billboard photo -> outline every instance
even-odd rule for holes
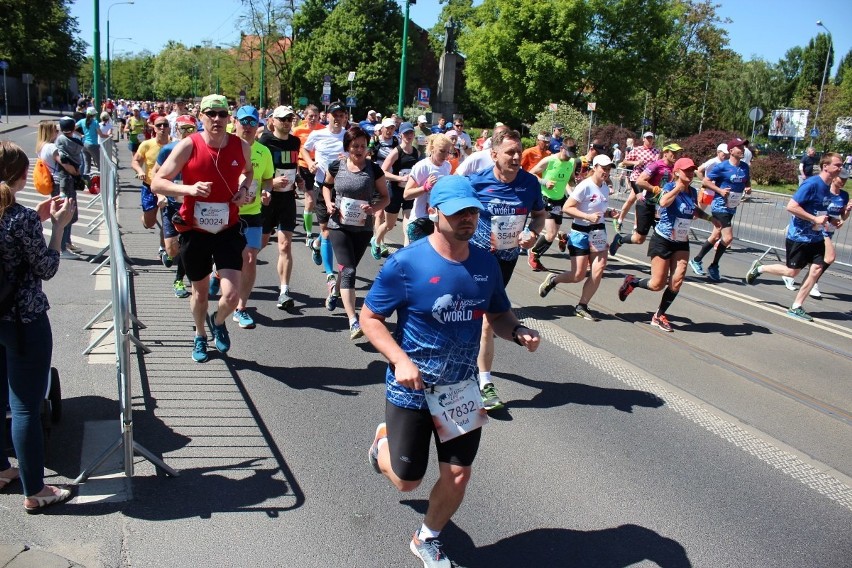
[[[772,118],[769,127],[768,135],[776,137],[799,138],[804,138],[806,135],[806,128],[809,114],[809,110],[780,109],[772,111]]]
[[[836,139],[840,142],[852,142],[852,117],[838,117],[835,128]]]

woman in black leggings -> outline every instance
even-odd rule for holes
[[[358,126],[352,126],[345,134],[343,140],[344,151],[348,153],[348,158],[330,164],[323,185],[323,196],[330,215],[328,223],[329,236],[339,266],[338,291],[349,319],[350,339],[355,340],[363,335],[357,318],[355,288],[356,268],[370,243],[376,213],[382,211],[389,202],[389,198],[383,172],[379,165],[367,160],[368,134]],[[373,202],[374,194],[379,196],[377,201]]]

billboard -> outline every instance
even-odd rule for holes
[[[842,142],[852,142],[852,117],[838,117],[835,128],[835,133],[837,141]]]
[[[806,134],[806,128],[809,114],[809,110],[780,109],[772,111],[772,118],[769,127],[768,135],[772,137],[805,138]]]

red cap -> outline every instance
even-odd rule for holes
[[[196,122],[195,118],[190,115],[181,115],[176,118],[177,125],[184,125],[197,126],[197,122]]]
[[[744,147],[745,142],[743,139],[739,138],[733,138],[727,142],[727,146],[729,151],[733,148],[738,146],[740,147]]]
[[[673,167],[673,171],[683,171],[696,168],[696,166],[692,159],[684,157],[677,160]]]

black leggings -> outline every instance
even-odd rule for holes
[[[346,228],[329,229],[329,238],[332,244],[334,254],[337,259],[339,267],[341,289],[355,289],[356,269],[358,264],[369,246],[372,235],[371,231],[344,229]]]

